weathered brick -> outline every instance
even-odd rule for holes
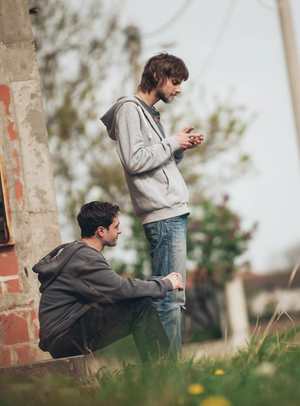
[[[20,343],[24,343],[29,341],[29,334],[27,320],[27,313],[23,312],[22,313],[3,315],[0,316],[0,320],[3,325],[3,329],[4,333],[3,342],[6,345],[11,345]]]
[[[8,133],[10,137],[11,141],[17,140],[18,138],[18,131],[17,133],[14,129],[15,124],[12,122],[8,122],[8,128],[7,126]]]
[[[9,349],[1,349],[0,352],[0,366],[6,366],[11,364],[11,354]]]
[[[38,317],[38,315],[36,311],[35,310],[31,310],[30,312],[31,320],[37,319]],[[32,306],[32,301],[31,304]]]
[[[10,91],[9,86],[5,85],[0,85],[0,102],[2,102],[4,104],[5,108],[5,113],[6,115],[10,115]]]
[[[15,185],[15,192],[16,200],[18,204],[19,209],[24,209],[25,203],[25,199],[23,190],[23,186],[20,180],[16,179],[14,183]]]
[[[39,338],[39,321],[38,316],[36,311],[33,310],[30,312],[31,316],[31,323],[33,330],[33,335],[35,340],[38,340]]]
[[[17,357],[17,363],[20,364],[30,362],[35,362],[37,359],[37,353],[36,349],[34,349],[29,345],[23,345],[25,346],[18,347],[14,347],[14,351]]]
[[[39,340],[39,335],[40,331],[38,319],[37,321],[36,319],[33,325],[34,332],[34,336],[35,340]]]
[[[32,310],[37,308],[39,294],[35,281],[31,284],[32,274],[26,280],[23,272],[53,247],[61,243],[50,154],[47,137],[47,132],[43,109],[40,82],[34,49],[32,45],[32,33],[27,1],[19,0],[9,0],[0,2],[0,59],[5,58],[5,63],[0,66],[0,107],[2,122],[0,139],[5,141],[1,143],[1,172],[5,198],[9,197],[5,203],[10,240],[4,245],[0,245],[0,298],[1,302],[0,325],[0,364],[10,364],[35,361],[45,355],[38,349],[39,326],[38,315]],[[20,232],[13,235],[13,229]]]
[[[20,176],[20,170],[19,159],[18,152],[15,150],[14,149],[11,155],[12,155],[12,164],[14,173],[17,178]]]
[[[18,279],[13,279],[6,281],[7,291],[7,292],[11,294],[12,293],[19,293],[20,291],[20,284]]]
[[[29,303],[24,303],[26,304],[21,305],[21,308],[30,310],[31,311],[34,304],[34,301],[30,301]]]
[[[19,271],[18,262],[15,251],[15,247],[11,246],[8,246],[4,247],[0,247],[0,275],[3,276],[17,275]]]

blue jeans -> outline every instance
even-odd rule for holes
[[[186,246],[187,214],[180,216],[164,220],[150,223],[144,225],[145,234],[151,246],[151,250],[150,254],[153,258],[152,273],[155,276],[165,276],[172,272],[177,272],[181,274],[184,286],[186,279]],[[182,307],[185,303],[185,292],[176,290],[168,293],[166,297],[155,301],[156,308],[171,344],[174,353],[181,357],[181,325]]]

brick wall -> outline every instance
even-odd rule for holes
[[[30,300],[30,297],[26,298],[26,292],[24,292],[24,285],[20,277],[19,272],[18,261],[15,247],[0,247],[0,302],[11,304],[0,312],[0,366],[36,361],[49,356],[43,353],[38,349],[39,331],[38,317],[35,300]]]
[[[39,284],[36,276],[32,271],[32,266],[48,252],[61,243],[60,231],[50,155],[42,101],[40,82],[33,41],[27,0],[0,1],[0,170],[2,191],[0,205],[0,214],[3,218],[3,206],[4,204],[8,233],[8,240],[0,242],[0,366],[29,362],[49,358],[49,354],[43,352],[38,348],[39,328],[37,312],[39,304]]]

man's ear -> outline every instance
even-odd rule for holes
[[[96,231],[97,234],[101,237],[105,236],[104,235],[104,227],[103,226],[99,226]]]
[[[158,87],[162,87],[167,81],[167,76],[166,78],[162,78],[158,79],[156,72],[154,72],[153,77],[156,83],[157,88]]]

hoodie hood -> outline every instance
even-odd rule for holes
[[[56,279],[61,272],[64,267],[77,251],[84,247],[86,247],[86,243],[75,241],[74,242],[60,245],[53,250],[36,264],[32,268],[33,271],[38,274],[39,281],[41,285],[40,290],[41,293]]]
[[[109,136],[111,139],[116,140],[115,132],[115,128],[116,114],[121,106],[125,103],[128,102],[132,102],[141,107],[141,105],[136,98],[132,96],[129,97],[125,96],[121,96],[123,97],[118,98],[117,102],[99,119],[103,122],[107,129]]]

